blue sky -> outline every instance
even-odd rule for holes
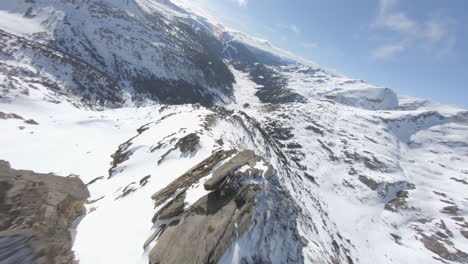
[[[468,14],[468,1],[464,0],[362,0],[356,1],[338,0],[194,0],[213,16],[229,27],[270,41],[274,45],[315,62],[324,67],[355,78],[362,79],[370,83],[391,88],[399,93],[465,107],[468,108]]]

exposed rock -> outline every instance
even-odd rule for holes
[[[154,222],[156,222],[156,220],[166,220],[179,215],[184,211],[184,203],[186,196],[186,192],[183,192],[179,194],[174,199],[169,202],[162,208],[156,213],[152,220]]]
[[[86,184],[87,186],[92,184],[96,182],[105,178],[104,176],[99,176],[101,177],[97,177]]]
[[[264,172],[255,168],[256,163],[262,160],[252,151],[245,150],[239,153],[214,171],[211,178],[204,184],[205,190],[213,190],[198,200],[184,212],[185,191],[178,194],[161,209],[157,212],[153,221],[164,220],[183,215],[183,218],[163,227],[155,233],[159,235],[157,243],[150,253],[150,264],[169,263],[217,263],[229,248],[234,240],[249,229],[255,209],[255,197],[261,189],[261,185],[253,183],[244,183],[247,179],[260,178],[264,175]],[[215,153],[213,158],[207,160],[201,163],[215,165],[220,161],[219,154]],[[245,171],[235,171],[244,165],[248,165],[249,169]],[[189,181],[193,184],[198,177],[192,176]],[[195,168],[184,175],[198,172]],[[204,170],[203,175],[207,175],[211,170]],[[173,192],[181,188],[171,188]],[[204,164],[196,168],[205,168]],[[178,184],[181,178],[173,182]],[[163,196],[165,191],[158,194]]]
[[[468,182],[467,181],[463,179],[459,179],[454,177],[451,177],[450,179],[463,184],[468,185]]]
[[[199,146],[200,137],[195,133],[191,133],[179,139],[175,145],[164,153],[160,158],[158,161],[158,165],[162,163],[169,154],[173,151],[177,149],[179,149],[182,154],[184,155],[188,154],[192,154],[196,152]],[[153,149],[152,151],[156,149],[161,147],[163,145],[159,145],[154,148]]]
[[[236,232],[240,235],[247,231],[250,225],[254,207],[254,200],[255,194],[259,191],[259,187],[255,185],[247,185],[237,192],[233,192],[227,195],[222,195],[220,191],[216,191],[202,198],[195,203],[187,213],[185,218],[176,225],[168,226],[160,236],[157,244],[150,254],[150,264],[169,263],[217,263],[231,245],[236,236]]]
[[[306,98],[299,94],[288,88],[288,80],[272,67],[260,64],[243,63],[239,63],[234,65],[236,69],[248,72],[252,81],[259,85],[255,94],[259,99],[263,103],[271,103],[278,104],[296,102],[305,102]]]
[[[383,172],[387,172],[387,165],[368,152],[367,154],[371,156],[369,158],[369,156],[358,153],[357,151],[351,152],[347,150],[344,150],[343,153],[347,159],[343,160],[348,163],[353,163],[357,161],[359,161],[363,162],[364,166],[372,170],[375,170]]]
[[[12,113],[8,113],[0,112],[0,119],[15,119],[24,120],[24,118],[16,114]]]
[[[298,143],[288,143],[287,146],[288,149],[301,149],[302,147],[302,145]]]
[[[358,179],[364,184],[372,190],[376,191],[379,186],[381,184],[377,182],[371,178],[368,177],[363,175],[360,175]]]
[[[465,239],[468,239],[468,230],[461,230],[460,232]]]
[[[452,219],[459,222],[462,222],[466,219],[463,217],[459,216],[455,216],[450,219]]]
[[[151,197],[155,202],[155,207],[159,206],[165,201],[171,197],[178,189],[183,190],[187,188],[197,181],[201,178],[205,176],[221,161],[225,159],[231,155],[235,152],[234,150],[230,151],[221,151],[216,152],[206,159],[192,168],[184,174],[175,180],[167,186],[156,193]]]
[[[61,177],[48,174],[41,174],[31,171],[11,169],[7,162],[0,161],[0,231],[0,263],[34,263],[38,264],[61,263],[72,263],[74,258],[71,250],[73,237],[69,230],[77,217],[85,213],[84,205],[89,195],[84,183],[78,177]]]
[[[138,189],[135,182],[133,182],[129,184],[122,190],[122,194],[117,197],[116,199],[120,199],[125,197],[134,192]]]
[[[415,185],[411,183],[404,181],[400,181],[392,183],[384,182],[378,182],[371,178],[364,175],[360,175],[358,179],[370,189],[376,191],[382,197],[385,204],[384,208],[389,211],[396,212],[401,209],[407,209],[406,200],[409,196],[408,190],[412,190],[415,189]]]
[[[269,134],[275,139],[283,141],[284,140],[288,140],[293,138],[295,136],[292,132],[293,128],[291,127],[282,127],[280,123],[272,120],[272,121],[266,124],[266,129]]]
[[[304,128],[307,130],[313,131],[313,132],[318,134],[322,136],[324,135],[324,131],[319,128],[312,125],[310,125]]]
[[[1,263],[10,264],[35,264],[35,254],[29,244],[29,240],[27,237],[19,235],[14,235],[10,236],[0,236],[0,259]]]
[[[195,151],[196,150],[198,146],[200,141],[200,137],[195,133],[190,133],[182,138],[177,142],[175,146],[179,148],[182,153],[187,153],[187,152],[191,153]]]
[[[234,242],[252,227],[257,204],[257,195],[263,190],[265,181],[270,178],[274,171],[272,167],[252,151],[246,150],[240,152],[218,167],[214,169],[221,161],[232,154],[220,150],[173,182],[167,187],[153,196],[156,202],[156,206],[166,203],[155,215],[153,219],[157,227],[155,232],[144,244],[145,249],[155,238],[158,242],[149,254],[151,264],[170,263],[217,263],[232,247]],[[184,204],[185,197],[187,188],[203,177],[208,176],[211,171],[212,175],[204,184],[205,189],[211,191],[191,205]],[[286,199],[286,194],[281,193],[276,189],[281,198],[275,200],[281,211],[285,209],[292,210],[291,200]],[[266,166],[265,171],[256,168],[257,162],[263,162],[262,167]],[[294,234],[299,249],[303,244],[297,240],[298,234]],[[297,259],[292,257],[287,263],[296,263]],[[259,221],[263,221],[267,215],[261,215]],[[259,237],[259,245],[266,242]],[[258,225],[261,229],[265,227],[265,223]],[[260,259],[254,263],[265,263]],[[244,259],[242,263],[251,263]],[[290,252],[295,256],[296,252]]]
[[[397,194],[398,198],[391,201],[384,206],[385,210],[396,212],[401,209],[407,209],[406,198],[408,198],[408,192],[404,191],[402,191]]]
[[[144,187],[148,182],[151,177],[151,175],[148,175],[146,176],[141,179],[140,180],[139,182],[141,187]]]
[[[443,245],[446,244],[435,236],[432,236],[422,235],[423,237],[421,240],[425,247],[429,250],[438,255],[442,258],[447,260],[454,261],[462,263],[466,263],[466,261],[468,258],[468,254],[462,251],[457,249],[455,252],[451,252]]]
[[[381,196],[383,196],[385,201],[391,201],[397,199],[397,198],[402,196],[401,192],[415,189],[415,185],[406,181],[398,181],[396,182],[391,183],[387,182],[384,182],[379,185],[378,192]]]
[[[322,148],[328,152],[328,156],[330,160],[335,161],[339,160],[337,159],[339,158],[335,156],[334,153],[322,140],[318,139],[317,140]]]
[[[392,233],[390,233],[390,235],[395,242],[396,243],[400,245],[402,245],[401,241],[402,239],[400,236]]]
[[[204,188],[209,191],[217,189],[223,182],[227,177],[233,175],[233,172],[244,165],[248,164],[254,166],[256,162],[261,159],[257,156],[256,156],[254,152],[249,150],[244,150],[214,171],[212,177],[204,183]]]
[[[224,140],[221,138],[215,141],[219,146],[223,146],[224,144]]]
[[[460,209],[455,205],[451,205],[453,206],[448,206],[443,208],[441,211],[442,213],[451,214],[456,214]]]
[[[23,122],[27,123],[25,124],[35,125],[39,125],[39,123],[32,119],[30,119]]]
[[[111,168],[107,171],[110,179],[113,175],[117,166],[122,163],[129,159],[130,157],[133,153],[130,151],[128,151],[128,148],[132,145],[131,141],[133,138],[120,145],[115,153],[110,156],[112,157]]]

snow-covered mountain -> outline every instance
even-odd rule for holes
[[[468,110],[399,95],[387,88],[373,86],[362,81],[335,74],[278,49],[266,42],[226,28],[180,1],[156,0],[4,0],[0,5],[0,160],[8,161],[12,169],[0,170],[0,215],[11,215],[18,202],[19,187],[15,185],[15,169],[33,170],[38,173],[51,173],[65,177],[74,175],[86,183],[90,194],[84,215],[71,224],[70,219],[81,213],[82,202],[52,203],[67,195],[51,187],[45,209],[25,218],[0,219],[0,263],[56,263],[67,249],[53,244],[68,239],[78,263],[463,263],[468,263]],[[54,225],[43,219],[55,219],[61,226],[60,232],[52,230]],[[48,229],[58,239],[41,240]],[[29,201],[39,194],[27,192]],[[73,231],[71,236],[64,226]]]

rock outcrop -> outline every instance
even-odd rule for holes
[[[23,263],[49,264],[58,263],[74,263],[74,256],[71,250],[73,239],[72,228],[76,219],[85,213],[84,205],[89,195],[85,185],[78,177],[62,177],[49,174],[41,174],[30,171],[12,169],[8,162],[0,161],[0,263],[4,264]]]
[[[150,264],[169,263],[217,263],[221,259],[236,240],[251,228],[252,220],[257,206],[257,196],[262,190],[262,183],[273,171],[272,167],[252,151],[247,150],[238,153],[233,157],[224,162],[227,157],[233,155],[232,151],[219,151],[177,179],[170,185],[153,196],[157,205],[166,204],[156,214],[153,220],[157,228],[155,233],[146,244],[146,247],[153,239],[157,239],[157,243],[150,253]],[[211,173],[212,177],[204,181],[204,189],[209,192],[191,205],[183,202],[186,197],[187,187],[194,184],[201,184],[200,180],[208,178]],[[258,169],[257,164],[262,164]]]

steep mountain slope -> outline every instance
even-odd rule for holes
[[[334,74],[282,52],[265,42],[228,29],[169,1],[159,0],[74,1],[62,0],[7,1],[0,5],[0,82],[1,86],[0,111],[0,159],[9,161],[13,168],[66,176],[77,175],[86,183],[90,193],[86,214],[77,225],[73,251],[79,263],[468,263],[468,196],[468,111],[395,94],[392,90]]]

